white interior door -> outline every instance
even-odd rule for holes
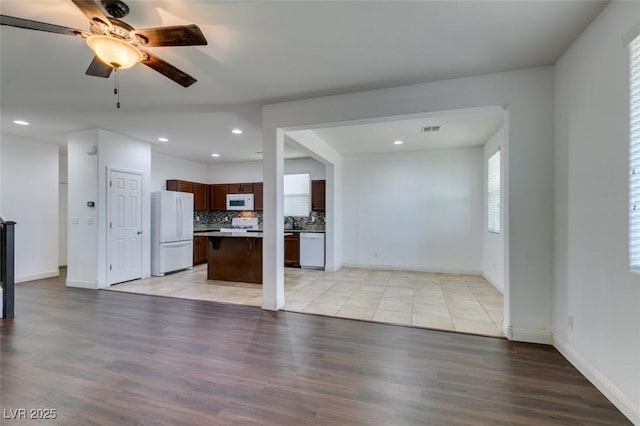
[[[109,226],[108,230],[109,242],[108,284],[112,284],[142,278],[142,175],[111,170],[109,176]]]

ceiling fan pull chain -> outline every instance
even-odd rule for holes
[[[114,93],[117,97],[117,109],[120,109],[119,92],[119,77],[118,68],[114,68],[115,74],[115,82]]]

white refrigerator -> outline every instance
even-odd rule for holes
[[[155,276],[163,276],[165,273],[193,267],[193,219],[194,205],[193,194],[173,191],[160,191],[151,193],[151,242],[152,246],[151,255],[151,274]]]

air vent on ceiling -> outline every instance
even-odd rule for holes
[[[422,133],[439,131],[440,127],[439,125],[437,126],[430,126],[422,127],[421,131]]]

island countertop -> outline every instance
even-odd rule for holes
[[[198,232],[193,235],[203,237],[235,237],[256,238],[263,238],[263,232],[230,232],[212,231],[207,232]]]
[[[229,232],[212,231],[208,232],[198,232],[193,235],[201,237],[220,237],[253,238],[263,238],[263,232]],[[284,236],[293,235],[289,232],[285,232]]]

